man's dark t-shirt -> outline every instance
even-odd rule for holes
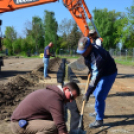
[[[49,50],[50,52],[50,47],[48,46],[46,46],[44,50],[44,56],[45,58],[49,58],[50,56],[51,55],[47,55],[47,50]]]

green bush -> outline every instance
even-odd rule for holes
[[[71,49],[70,52],[71,57],[73,53]]]
[[[20,54],[22,55],[20,56],[27,56],[27,53],[24,51],[23,50]]]
[[[13,55],[13,51],[10,49],[9,48],[8,55],[11,56]]]
[[[56,55],[60,54],[59,53],[59,48],[57,48],[56,51]]]

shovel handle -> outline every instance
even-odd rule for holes
[[[87,90],[88,89],[90,77],[91,75],[89,73],[87,83],[85,89],[85,94]],[[81,113],[81,115],[83,115],[85,103],[85,101],[83,101]]]

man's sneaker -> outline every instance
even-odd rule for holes
[[[89,113],[89,116],[92,117],[96,118],[97,113],[95,112],[93,113]],[[108,118],[108,116],[104,115],[104,118]]]
[[[89,116],[92,117],[96,118],[97,113],[95,112],[93,113],[89,113]]]
[[[103,126],[103,120],[96,120],[96,121],[90,124],[89,125],[90,128],[95,128]]]
[[[47,77],[49,76],[45,77],[45,80],[51,79],[51,77]]]
[[[52,78],[48,75],[47,76],[48,78]]]

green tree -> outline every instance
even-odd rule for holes
[[[14,28],[15,27],[11,26],[13,27],[7,26],[5,32],[6,39],[7,38],[9,39],[13,42],[17,37],[17,33]]]
[[[14,53],[20,53],[21,51],[21,43],[23,39],[22,38],[18,38],[12,43],[14,47]]]
[[[12,43],[10,39],[6,38],[5,37],[2,41],[4,42],[2,44],[8,49],[12,49]]]
[[[43,46],[44,38],[44,29],[42,19],[36,16],[35,15],[32,19],[32,35],[35,45],[35,49],[38,54],[39,48],[39,47],[43,47],[44,45]]]
[[[31,51],[29,52],[34,53],[36,48],[35,45],[35,41],[32,34],[32,22],[27,21],[25,24],[25,28],[24,31],[26,35],[26,36],[25,40],[22,41],[21,48],[24,54],[24,51],[26,54],[26,51]]]
[[[133,1],[133,3],[131,7],[129,8],[127,8],[127,12],[128,24],[123,33],[124,36],[123,37],[124,48],[134,48],[134,0]]]
[[[32,22],[26,22],[25,32],[26,36],[26,43],[29,47],[26,48],[30,50],[25,50],[28,51],[32,50],[32,52],[33,54],[36,50],[37,55],[39,53],[40,49],[44,49],[44,28],[43,23],[41,18],[37,16],[35,16],[32,18]]]
[[[17,38],[17,33],[13,26],[12,27],[8,26],[7,28],[6,26],[5,34],[6,38],[4,40],[4,45],[8,48],[10,53],[13,54],[14,54],[14,47],[13,43]],[[8,45],[8,43],[9,43],[9,44]]]
[[[52,42],[56,45],[54,45],[54,49],[56,50],[57,38],[57,32],[58,24],[55,18],[55,16],[54,12],[50,12],[46,10],[44,11],[45,13],[44,21],[45,33],[45,44],[43,45],[47,46],[50,42]]]
[[[70,35],[75,23],[74,20],[70,19],[69,20],[65,18],[61,21],[61,22],[59,26],[58,27],[58,32],[60,33],[63,38],[63,42],[65,42],[67,43],[66,47],[70,52],[71,46],[71,42],[72,44],[71,40]],[[66,43],[62,43],[64,44]]]
[[[123,46],[122,42],[123,44],[123,40],[125,36],[125,29],[124,31],[125,28],[128,24],[128,20],[125,14],[123,13],[121,13],[121,18],[117,20],[116,20],[114,25],[115,25],[116,28],[117,26],[117,32],[114,33],[115,37],[116,37],[114,43],[117,44],[120,42]]]
[[[12,47],[12,43],[10,39],[6,38],[5,37],[2,41],[4,42],[2,44],[8,49],[9,55],[12,55],[13,54]]]
[[[114,11],[109,11],[105,8],[106,9],[96,9],[92,12],[94,12],[94,18],[95,24],[100,34],[103,39],[103,45],[105,49],[114,48],[116,48],[116,44],[119,42],[122,35],[122,33],[124,26],[126,23],[126,19],[122,14],[121,12],[116,12],[113,10]]]
[[[75,49],[76,51],[78,41],[80,38],[82,34],[79,29],[76,23],[74,23],[73,26],[71,33],[69,34],[69,38],[71,46],[71,49]]]

